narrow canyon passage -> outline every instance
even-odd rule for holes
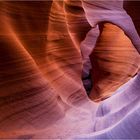
[[[139,33],[140,29],[139,25],[140,21],[139,14],[140,2],[136,1],[123,1],[115,0],[105,1],[94,0],[96,1],[84,0],[66,0],[60,1],[55,0],[51,1],[0,1],[0,80],[0,139],[44,139],[48,140],[53,139],[73,139],[77,140],[86,139],[92,140],[97,139],[140,139],[140,71],[140,40]]]

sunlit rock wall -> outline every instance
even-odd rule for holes
[[[136,14],[132,12],[131,7],[126,1],[124,4],[125,8],[132,17],[133,21],[123,8],[123,1],[118,1],[114,0],[108,1],[74,1],[70,0],[58,1],[0,1],[0,80],[0,138],[30,139],[97,139],[122,138],[129,139],[140,138],[140,119],[139,115],[140,109],[140,85],[139,87],[140,79],[139,71],[140,61],[140,39],[137,30],[139,31],[139,20]],[[136,31],[133,20],[137,28]]]

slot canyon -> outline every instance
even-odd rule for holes
[[[119,139],[140,139],[140,47],[140,10],[140,1],[118,0],[54,0],[50,1],[44,0],[36,0],[32,1],[28,0],[1,0],[0,3],[0,139],[18,140],[22,139],[31,140],[37,139],[52,140],[74,140]]]

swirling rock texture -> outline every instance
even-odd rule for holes
[[[140,139],[140,133],[140,77],[139,69],[140,63],[140,39],[137,30],[139,33],[139,20],[136,14],[131,11],[131,6],[125,2],[117,0],[105,1],[75,1],[71,0],[57,1],[1,1],[0,4],[0,65],[0,138],[19,139],[111,139]],[[132,18],[124,10],[123,5]],[[139,1],[135,4],[140,6]],[[133,20],[137,28],[136,31]],[[136,2],[129,2],[134,4]]]

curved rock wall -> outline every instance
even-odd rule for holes
[[[139,92],[140,74],[138,73],[139,67],[140,40],[131,18],[128,15],[123,8],[123,1],[119,1],[113,0],[112,2],[106,1],[74,1],[70,0],[58,1],[52,1],[1,1],[0,4],[0,77],[0,138],[17,139],[71,139],[124,138],[140,138],[139,123],[140,123]],[[88,94],[94,100],[102,102],[96,103],[88,98]],[[125,85],[122,84],[128,81]]]

